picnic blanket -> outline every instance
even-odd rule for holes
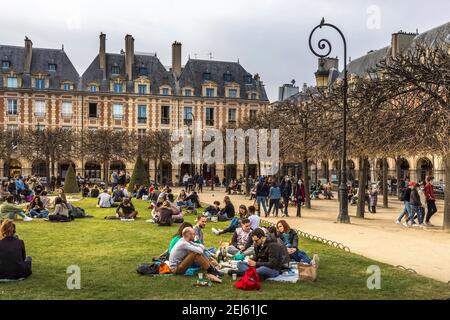
[[[288,271],[284,272],[277,277],[266,279],[270,281],[282,282],[293,283],[297,283],[299,280],[298,268],[293,268]]]

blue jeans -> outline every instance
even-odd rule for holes
[[[278,270],[272,269],[268,267],[263,266],[261,267],[256,268],[257,274],[261,277],[262,281],[263,279],[274,278],[280,275],[280,273]],[[250,268],[249,265],[245,262],[239,262],[238,265],[238,270],[242,272],[248,271],[246,270]]]
[[[298,250],[296,252],[290,255],[290,259],[300,263],[311,264],[311,260],[312,261],[304,251]]]
[[[261,216],[261,203],[264,210],[265,215],[267,215],[266,198],[267,197],[262,196],[258,196],[257,198],[258,212],[258,216]]]
[[[30,212],[29,213],[32,218],[47,218],[49,214],[50,213],[46,210],[43,210],[39,212],[35,210],[30,210]]]
[[[26,217],[25,212],[21,210],[22,211],[11,212],[7,213],[7,218],[11,220],[14,220],[16,218],[16,214],[17,215],[23,218]]]
[[[410,202],[405,200],[404,203],[404,207],[402,212],[398,218],[398,221],[401,221],[405,215],[408,215],[408,217],[412,217],[410,216],[414,214],[413,213],[410,203]]]

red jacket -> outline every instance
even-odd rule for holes
[[[427,201],[430,200],[435,200],[433,186],[431,183],[427,183],[425,187],[425,193]]]

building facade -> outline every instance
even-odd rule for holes
[[[223,128],[231,124],[239,126],[246,117],[253,117],[266,109],[269,103],[264,86],[258,74],[251,75],[237,62],[191,59],[182,67],[182,45],[178,41],[172,44],[172,68],[166,68],[155,54],[137,53],[134,49],[134,38],[130,35],[125,36],[125,50],[117,54],[106,52],[106,35],[102,33],[100,37],[99,52],[85,72],[80,76],[63,49],[46,49],[34,48],[30,39],[26,38],[24,47],[0,45],[0,129],[11,130],[22,128],[70,128],[76,131],[101,129],[132,130],[141,134],[149,130],[172,130],[192,126],[192,120],[201,121],[203,128]],[[101,169],[102,165],[94,159],[68,159],[58,164],[58,172],[63,178],[69,165],[73,164],[77,172],[88,178],[106,180]],[[8,163],[9,172],[5,172],[5,161],[0,159],[0,177],[20,174],[25,175],[36,174],[43,176],[46,169],[44,163],[31,163],[17,154]],[[178,181],[189,168],[185,165],[175,167],[165,162],[162,174],[166,180]],[[200,169],[207,176],[217,175],[222,179],[226,169],[222,166],[213,167],[205,166]],[[111,159],[110,169],[124,169],[131,172],[134,163],[127,163],[119,159]],[[232,177],[243,173],[244,167],[231,168]],[[153,178],[155,173],[154,163],[149,163],[149,174]]]

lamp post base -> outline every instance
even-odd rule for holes
[[[350,217],[348,213],[348,192],[347,183],[342,183],[340,186],[339,190],[340,196],[339,210],[339,214],[338,219],[337,218],[338,223],[346,224],[350,224]]]

